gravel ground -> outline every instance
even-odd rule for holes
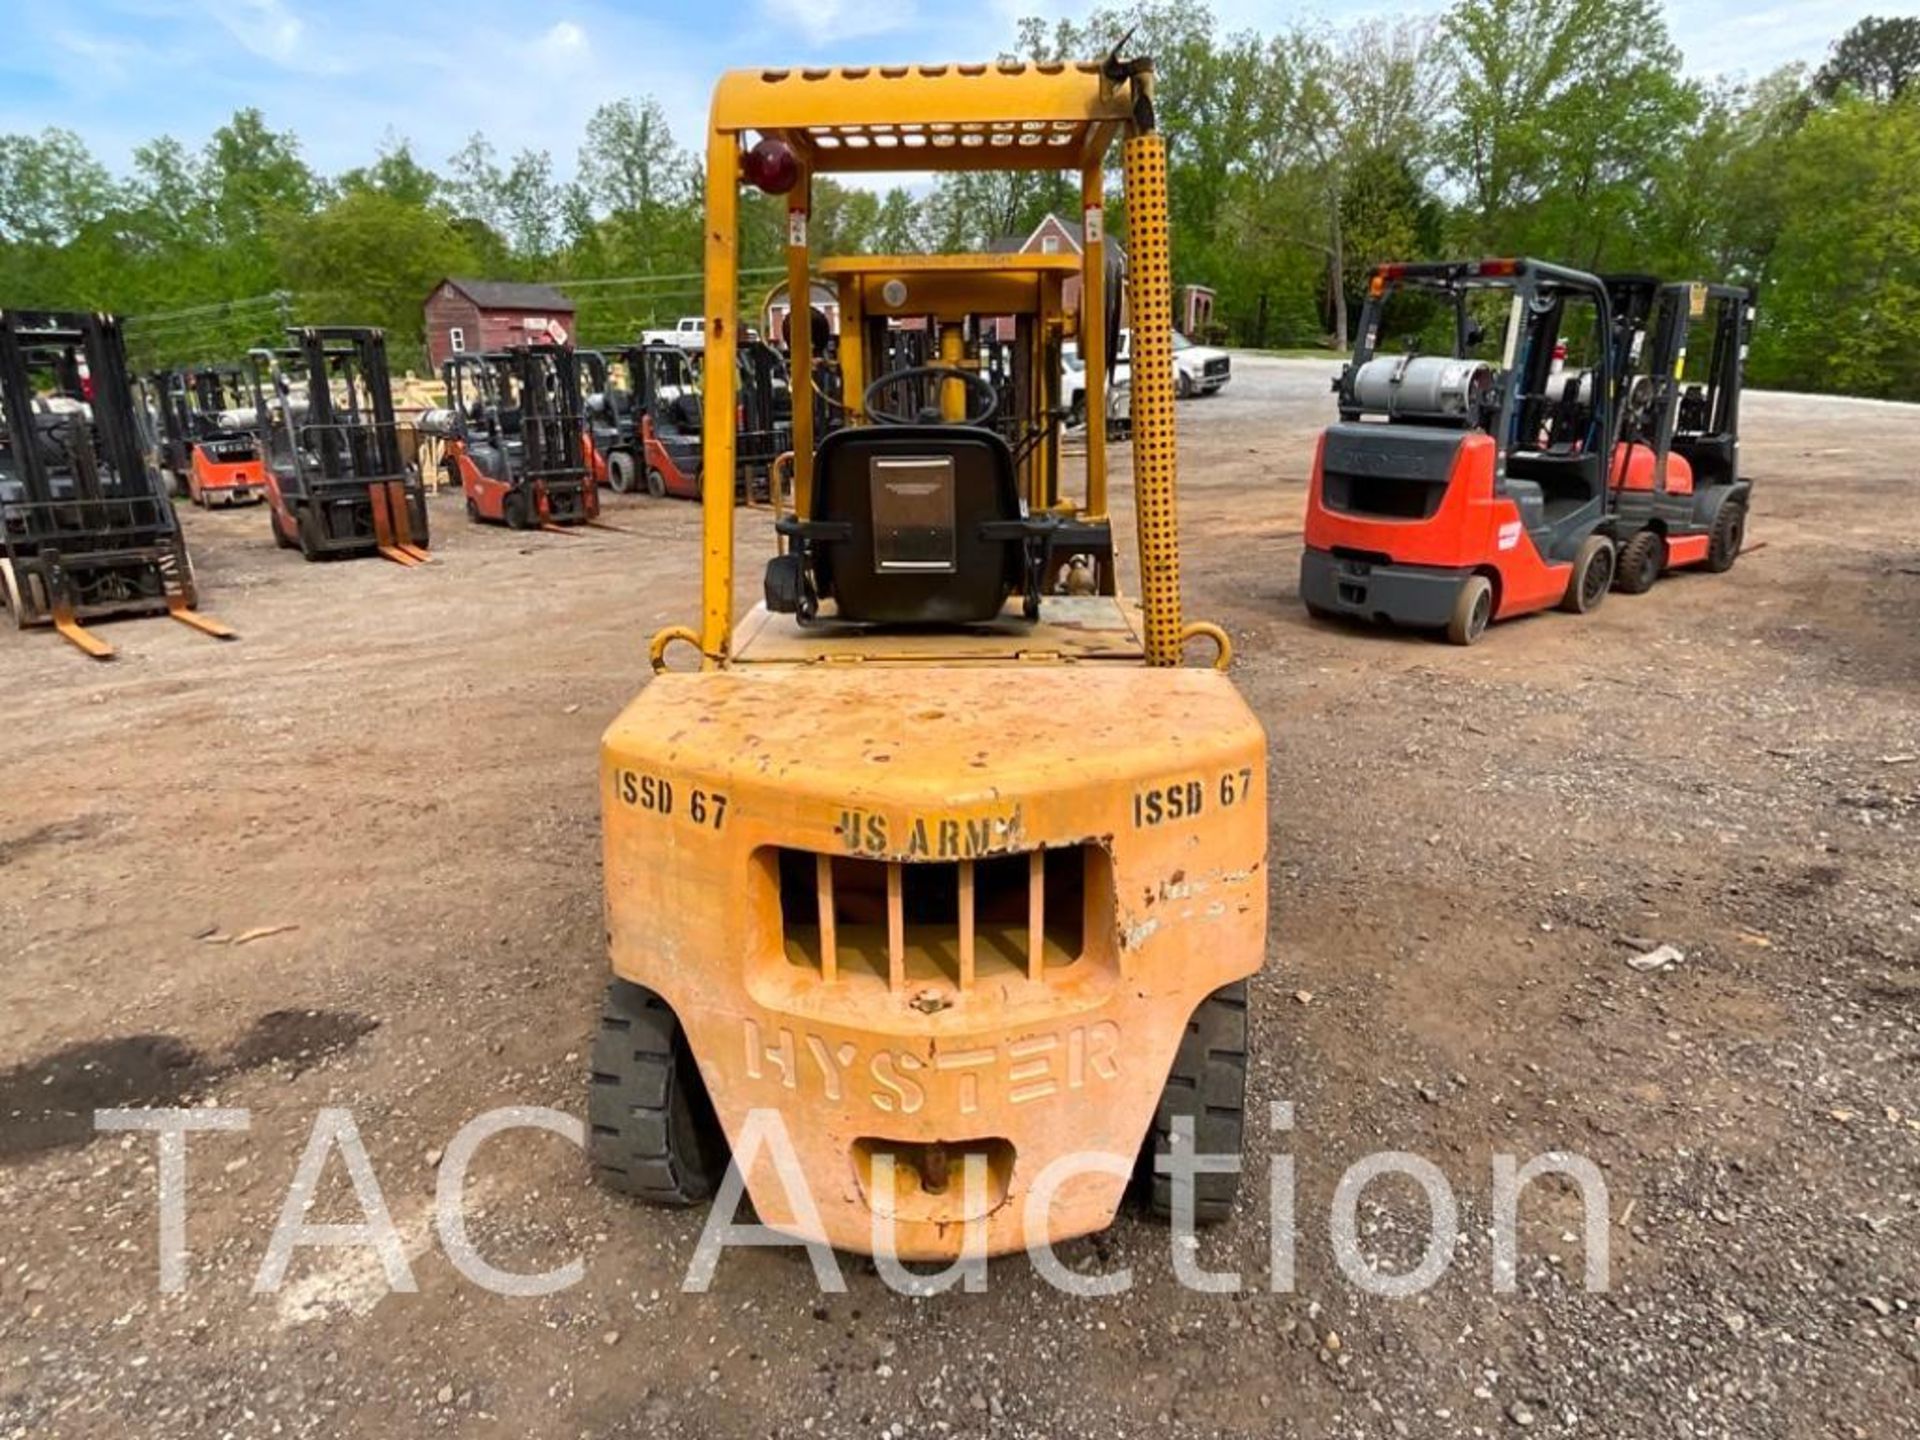
[[[646,636],[695,612],[698,515],[679,502],[610,501],[621,534],[526,536],[466,525],[453,496],[434,502],[436,566],[310,565],[272,547],[259,511],[187,516],[208,606],[245,637],[223,646],[157,620],[112,628],[122,659],[93,666],[46,634],[0,636],[14,719],[0,769],[0,929],[8,936],[0,1081],[0,1435],[1325,1436],[1873,1437],[1920,1433],[1920,878],[1912,843],[1920,797],[1919,409],[1753,394],[1746,467],[1758,482],[1750,552],[1728,576],[1679,576],[1584,618],[1553,614],[1496,628],[1478,648],[1308,622],[1294,593],[1304,474],[1329,406],[1326,365],[1242,357],[1227,392],[1180,406],[1187,608],[1234,632],[1238,679],[1272,736],[1272,950],[1254,989],[1252,1102],[1291,1102],[1291,1130],[1255,1128],[1241,1212],[1200,1244],[1203,1262],[1242,1273],[1239,1294],[1203,1295],[1176,1284],[1165,1233],[1135,1216],[1061,1254],[1087,1274],[1131,1269],[1131,1289],[1103,1300],[1058,1295],[1020,1258],[993,1263],[986,1293],[910,1300],[847,1257],[845,1293],[821,1294],[797,1251],[730,1252],[709,1294],[680,1292],[703,1216],[641,1210],[597,1192],[565,1140],[525,1131],[491,1141],[471,1168],[471,1236],[495,1265],[536,1270],[581,1257],[581,1283],[547,1298],[497,1298],[454,1270],[429,1223],[440,1153],[465,1119],[499,1103],[579,1108],[601,971],[594,762],[598,731],[645,679]],[[1460,1229],[1443,1278],[1416,1298],[1380,1299],[1336,1264],[1326,1216],[1345,1168],[1374,1151],[1413,1151],[1449,1181]],[[271,1229],[319,1113],[350,1109],[418,1290],[394,1294],[368,1249],[301,1252],[276,1294],[252,1293]],[[193,1137],[186,1290],[157,1293],[154,1141],[93,1132],[94,1108],[162,1103],[246,1108],[249,1131]],[[1549,1178],[1526,1193],[1514,1291],[1491,1284],[1494,1156],[1585,1155],[1605,1177],[1610,1289],[1584,1289],[1580,1192]],[[1390,1273],[1413,1266],[1428,1245],[1428,1199],[1407,1179],[1385,1178],[1360,1199],[1359,1248]],[[1266,1179],[1277,1156],[1298,1175],[1293,1275],[1276,1288]],[[346,1168],[334,1159],[310,1219],[357,1219]],[[1626,963],[1661,942],[1685,954],[1664,971]]]

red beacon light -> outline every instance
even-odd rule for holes
[[[743,175],[748,182],[767,194],[786,194],[798,181],[798,163],[792,149],[784,142],[770,136],[759,140],[747,153],[743,161]]]

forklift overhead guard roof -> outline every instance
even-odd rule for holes
[[[725,74],[715,87],[712,126],[721,133],[754,132],[783,139],[814,173],[902,170],[1083,169],[1100,158],[1135,116],[1137,97],[1151,90],[1151,66],[1143,63],[1122,66],[1065,62],[738,70]]]

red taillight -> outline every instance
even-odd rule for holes
[[[767,194],[783,194],[791,190],[798,181],[798,163],[793,151],[782,141],[769,137],[760,140],[745,155],[742,166],[744,179]]]
[[[1517,273],[1518,262],[1513,259],[1498,259],[1480,262],[1475,269],[1480,275],[1500,277],[1509,277]]]

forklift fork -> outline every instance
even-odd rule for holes
[[[238,638],[237,632],[222,622],[199,612],[190,605],[184,595],[169,590],[167,597],[168,614],[174,619],[210,637],[225,640]]]
[[[409,567],[426,563],[431,557],[426,549],[412,543],[409,510],[403,481],[378,482],[369,487],[369,496],[378,552],[385,558]]]
[[[186,550],[182,547],[172,552],[162,554],[159,563],[160,576],[169,616],[177,621],[213,638],[227,640],[238,639],[237,633],[224,623],[201,613],[194,607],[196,597],[191,591],[186,579],[187,571]]]
[[[50,610],[55,628],[60,635],[93,659],[110,661],[116,654],[114,646],[98,637],[78,622],[70,599],[60,587],[50,597]]]

